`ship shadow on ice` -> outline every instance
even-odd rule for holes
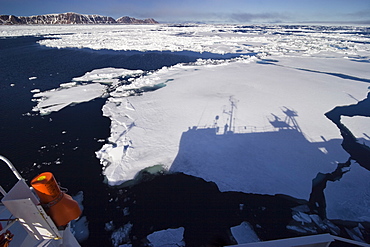
[[[183,133],[180,140],[179,151],[170,169],[171,172],[182,172],[195,176],[201,177],[208,181],[213,181],[217,183],[221,191],[233,190],[248,191],[255,193],[265,194],[273,191],[297,197],[304,195],[308,197],[310,193],[312,180],[319,171],[330,171],[335,167],[338,157],[343,157],[343,152],[340,146],[340,140],[335,139],[328,141],[323,137],[321,142],[310,142],[303,134],[295,118],[298,116],[296,112],[288,108],[284,108],[282,117],[272,113],[268,118],[271,125],[261,128],[246,126],[230,126],[229,122],[223,126],[213,126],[208,128],[193,126]]]
[[[116,203],[111,205],[117,210],[126,212],[123,218],[113,220],[112,225],[118,226],[125,225],[113,233],[129,228],[124,242],[133,244],[133,246],[148,246],[147,236],[153,232],[184,227],[183,240],[187,246],[222,246],[236,243],[230,229],[241,224],[248,224],[259,240],[268,240],[306,235],[317,233],[330,233],[349,238],[346,229],[357,228],[357,223],[352,222],[346,223],[329,220],[310,206],[310,202],[315,200],[324,205],[320,210],[326,210],[325,202],[319,201],[325,189],[322,182],[318,188],[313,188],[318,172],[332,172],[337,165],[335,161],[343,152],[340,147],[341,140],[326,140],[322,137],[323,142],[311,142],[305,138],[296,120],[298,113],[284,106],[282,110],[284,114],[272,114],[268,118],[271,126],[267,127],[263,131],[245,126],[234,126],[232,121],[220,126],[215,123],[209,128],[196,126],[190,128],[182,134],[178,155],[173,163],[169,173],[161,173],[153,176],[146,171],[140,182],[121,190]],[[330,173],[320,173],[324,176]],[[312,198],[308,197],[314,191]],[[333,171],[332,176],[338,175]],[[364,224],[368,230],[369,225]],[[305,198],[300,197],[304,193]]]

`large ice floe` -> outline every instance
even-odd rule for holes
[[[104,68],[88,72],[83,76],[72,79],[72,82],[60,84],[60,88],[51,90],[49,91],[41,92],[37,88],[31,91],[36,93],[33,96],[37,104],[32,110],[38,112],[43,115],[58,111],[69,105],[90,101],[94,99],[106,96],[108,91],[108,84],[112,89],[119,83],[121,79],[127,76],[139,75],[144,72],[140,70],[133,70],[109,68]]]
[[[90,100],[97,97],[108,97],[102,113],[111,119],[111,135],[108,142],[96,153],[103,166],[103,172],[109,185],[118,185],[133,178],[143,169],[158,165],[174,172],[182,172],[215,182],[222,191],[239,191],[264,194],[286,194],[297,198],[308,199],[311,189],[311,184],[318,172],[325,173],[334,171],[338,162],[345,162],[349,156],[342,148],[340,131],[323,114],[336,106],[352,104],[366,98],[370,80],[369,75],[370,50],[369,37],[363,34],[366,28],[360,27],[197,25],[177,26],[161,25],[147,26],[70,26],[46,27],[0,27],[1,36],[53,34],[39,41],[40,45],[62,48],[69,47],[78,48],[149,51],[189,51],[198,53],[241,54],[238,58],[226,60],[200,60],[191,64],[180,64],[148,73],[109,68],[102,71],[91,71],[56,90],[35,93],[38,103],[34,110],[44,114],[59,110],[69,104]],[[370,220],[369,201],[370,172],[355,163],[340,181],[328,183],[326,191],[328,218],[351,220]],[[363,117],[343,117],[342,121],[362,143],[369,145],[370,119]],[[255,57],[246,55],[255,52]],[[127,79],[131,75],[136,78]]]
[[[167,229],[162,231],[158,231],[151,234],[147,236],[147,238],[153,247],[168,246],[166,247],[177,246],[185,246],[185,242],[184,244],[183,239],[184,227],[179,227],[181,228],[173,229]]]
[[[232,190],[264,194],[287,194],[295,197],[307,199],[310,193],[312,180],[318,172],[326,173],[334,170],[337,163],[347,160],[348,155],[340,146],[340,132],[323,114],[337,105],[349,104],[366,97],[368,84],[360,81],[352,81],[321,73],[303,71],[299,68],[318,62],[333,67],[347,63],[348,67],[354,62],[333,58],[297,58],[281,57],[275,65],[262,65],[255,62],[244,61],[218,65],[198,66],[178,66],[164,69],[135,81],[141,85],[142,80],[150,81],[154,84],[165,83],[166,86],[157,91],[129,97],[121,97],[116,92],[124,92],[120,87],[110,97],[103,108],[103,114],[112,120],[110,143],[105,145],[97,154],[105,167],[104,173],[111,185],[119,184],[132,178],[142,169],[156,165],[162,165],[175,172],[182,172],[216,182],[222,191]],[[359,219],[369,214],[366,204],[370,198],[367,189],[369,182],[369,172],[356,165],[339,182],[327,184],[328,215],[336,218]],[[369,119],[359,117],[355,119],[344,119],[357,135],[367,143],[368,139],[365,134],[369,132]],[[366,70],[364,65],[360,77],[365,77]],[[314,65],[310,70],[319,70],[318,65]]]

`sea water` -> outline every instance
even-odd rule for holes
[[[89,238],[82,243],[83,246],[109,246],[111,242],[110,237],[111,233],[104,230],[105,223],[112,219],[113,215],[108,212],[112,196],[116,194],[115,188],[110,188],[104,183],[104,179],[99,161],[95,156],[95,152],[99,150],[109,136],[110,124],[109,119],[102,116],[101,110],[106,99],[98,99],[66,108],[58,112],[43,116],[31,111],[37,103],[32,101],[32,92],[41,91],[57,88],[60,84],[70,82],[73,78],[81,76],[87,72],[100,68],[113,67],[131,69],[153,70],[183,62],[195,62],[198,56],[206,56],[192,52],[188,54],[183,52],[178,54],[165,53],[121,52],[104,50],[100,51],[95,51],[88,49],[60,49],[43,47],[36,43],[44,37],[24,36],[26,37],[0,38],[0,154],[8,158],[28,182],[40,173],[51,170],[62,187],[68,188],[68,194],[73,195],[83,191],[84,216],[88,219]],[[15,184],[16,180],[9,169],[4,165],[0,167],[1,186],[8,190]]]
[[[83,244],[87,246],[110,246],[110,234],[104,230],[104,225],[108,219],[106,206],[109,201],[109,188],[104,184],[99,161],[95,156],[95,151],[99,150],[109,135],[110,123],[109,119],[102,116],[101,109],[106,99],[100,99],[66,108],[59,112],[44,116],[31,112],[36,103],[32,101],[32,90],[46,90],[58,87],[61,83],[68,83],[73,78],[84,75],[87,71],[91,71],[98,68],[115,67],[150,70],[157,69],[165,65],[169,66],[181,62],[195,61],[194,57],[181,56],[165,55],[159,60],[155,59],[155,54],[138,54],[100,51],[93,51],[85,49],[67,49],[45,48],[36,43],[41,37],[0,38],[0,154],[10,159],[25,179],[29,181],[35,176],[44,171],[49,171],[53,172],[58,182],[69,190],[69,194],[73,195],[80,191],[84,193],[84,214],[89,222],[90,237]],[[15,184],[16,180],[6,166],[1,165],[1,186],[8,190]],[[152,58],[149,64],[148,56]]]
[[[86,246],[110,246],[112,242],[111,237],[125,225],[130,226],[129,240],[139,245],[148,234],[162,229],[185,227],[184,235],[187,243],[205,244],[211,241],[230,243],[231,237],[227,234],[231,226],[239,225],[242,220],[248,220],[263,240],[287,236],[287,225],[292,218],[290,208],[301,203],[291,198],[277,198],[272,196],[252,195],[237,192],[221,193],[215,184],[188,175],[178,174],[165,174],[159,169],[160,176],[151,176],[151,169],[142,172],[130,187],[122,188],[112,188],[103,183],[104,179],[99,161],[95,156],[95,151],[99,150],[109,136],[110,123],[108,118],[103,117],[101,111],[106,99],[98,99],[66,108],[57,113],[42,116],[31,111],[36,103],[32,101],[32,92],[52,89],[75,78],[95,69],[110,67],[133,69],[152,70],[182,62],[196,61],[197,53],[179,53],[135,52],[95,51],[87,49],[59,49],[42,47],[35,43],[43,37],[19,37],[0,39],[0,153],[12,161],[27,181],[43,171],[51,171],[62,186],[69,189],[69,194],[74,195],[82,191],[84,196],[84,209],[83,216],[87,218],[90,235],[81,245]],[[15,180],[7,167],[1,166],[1,185],[8,190]],[[105,225],[112,221],[112,226],[107,230]]]

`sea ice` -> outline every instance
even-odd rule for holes
[[[97,49],[152,51],[168,51],[224,54],[228,53],[245,54],[258,53],[253,57],[244,56],[224,61],[208,60],[199,60],[194,64],[170,66],[128,81],[132,84],[122,86],[118,81],[127,75],[139,76],[141,71],[130,72],[111,68],[94,71],[74,80],[77,85],[65,84],[58,90],[36,93],[34,97],[42,97],[35,108],[43,114],[58,110],[72,103],[77,103],[103,96],[109,90],[109,96],[103,108],[103,114],[111,119],[111,135],[108,142],[96,153],[104,167],[104,173],[110,185],[117,185],[133,178],[144,168],[159,164],[174,172],[182,172],[216,182],[222,191],[240,191],[252,193],[271,194],[281,193],[300,198],[308,199],[312,180],[318,172],[332,172],[337,163],[348,159],[348,155],[340,146],[342,138],[336,126],[323,114],[338,105],[352,104],[365,98],[368,90],[368,69],[370,50],[368,36],[357,34],[363,31],[364,27],[283,26],[192,25],[187,27],[163,25],[145,26],[77,26],[50,27],[0,26],[2,36],[53,34],[52,39],[39,40],[39,44],[51,47],[71,47]],[[326,191],[328,217],[349,220],[369,220],[369,172],[354,163],[341,180],[328,183]],[[370,120],[363,117],[346,118],[342,121],[361,141],[369,146]],[[158,90],[136,95],[129,91],[154,86]],[[91,83],[86,85],[78,85],[82,81]],[[80,93],[86,88],[90,93]]]
[[[73,78],[73,81],[78,82],[90,82],[106,84],[116,84],[119,82],[119,78],[125,78],[123,77],[128,76],[139,75],[143,73],[143,71],[141,70],[133,70],[114,68],[104,68],[100,69],[96,69],[90,72],[84,73],[86,74],[80,77]]]
[[[30,92],[34,93],[34,97],[38,103],[33,109],[33,111],[39,111],[43,116],[52,112],[58,111],[67,106],[73,104],[90,101],[90,100],[104,96],[107,92],[108,87],[104,84],[111,84],[112,87],[116,86],[124,77],[141,75],[144,71],[140,70],[134,70],[111,68],[104,68],[102,69],[97,69],[86,73],[80,77],[73,78],[71,82],[60,84],[60,88],[42,92],[38,89],[35,89]]]
[[[52,90],[44,92],[41,92],[34,94],[34,98],[38,98],[38,104],[33,109],[33,111],[38,111],[41,115],[45,115],[55,111],[58,111],[67,106],[76,103],[87,102],[92,100],[96,98],[102,97],[106,92],[107,87],[97,83],[92,84],[82,85],[77,87],[63,88],[56,90]]]
[[[260,240],[257,235],[254,231],[252,226],[247,222],[243,222],[239,225],[234,227],[231,227],[231,232],[238,244],[250,243],[255,242],[259,242]]]
[[[113,232],[111,236],[112,243],[114,247],[116,247],[120,246],[121,243],[129,240],[129,234],[131,230],[133,225],[130,223],[128,223]]]
[[[185,242],[184,244],[183,239],[184,227],[179,227],[181,228],[172,229],[168,229],[155,232],[147,236],[147,238],[150,242],[153,247],[158,247],[185,246]]]
[[[71,230],[78,241],[80,243],[84,241],[88,238],[89,234],[88,223],[86,216],[82,216],[76,220],[73,220],[71,223]],[[83,201],[83,196],[84,198],[83,191],[79,191],[76,195],[73,196],[73,199],[78,203],[81,210],[82,211],[84,210]]]
[[[4,25],[0,26],[0,36],[4,37],[42,35],[49,38],[38,41],[39,44],[50,47],[64,48],[68,47],[79,48],[88,48],[96,50],[105,49],[109,50],[148,51],[190,51],[202,53],[207,52],[220,54],[233,53],[243,54],[254,52],[263,52],[274,55],[295,54],[299,53],[308,55],[333,51],[349,55],[360,55],[364,50],[368,52],[367,37],[363,35],[355,35],[362,31],[366,31],[366,27],[341,27],[340,31],[333,29],[329,26],[305,26],[251,25],[247,26],[233,25],[208,25],[204,24],[183,26],[163,25],[87,25],[59,26],[28,26],[16,25],[12,26]]]
[[[88,239],[89,235],[88,221],[86,217],[87,216],[82,216],[77,220],[72,222],[71,226],[73,227],[73,234],[78,242],[81,243],[86,240]]]
[[[116,185],[131,179],[141,170],[147,167],[159,164],[164,165],[172,172],[182,172],[216,182],[222,191],[239,191],[264,194],[286,194],[299,198],[307,199],[310,193],[312,180],[318,172],[331,172],[338,162],[342,162],[348,159],[348,155],[340,146],[341,137],[339,131],[323,114],[335,106],[354,103],[354,98],[361,99],[367,96],[367,82],[339,78],[333,75],[301,70],[307,64],[314,64],[318,58],[308,57],[296,60],[295,67],[288,65],[295,60],[290,57],[280,57],[275,65],[266,65],[253,62],[253,59],[218,65],[175,66],[140,78],[139,82],[165,83],[167,86],[157,91],[137,96],[126,97],[121,91],[113,92],[103,108],[103,114],[112,120],[110,143],[104,145],[97,155],[105,166],[104,173],[110,185]],[[355,165],[350,172],[344,176],[340,182],[329,183],[326,192],[328,196],[328,216],[345,219],[359,219],[370,213],[366,205],[369,197],[366,189],[369,185],[369,173]],[[343,61],[335,58],[320,58],[320,64],[324,64],[332,71],[340,71]],[[345,60],[348,66],[356,66],[353,76],[363,77],[367,70],[366,66]],[[366,133],[370,132],[369,125],[348,125],[357,130],[358,136],[367,142]],[[353,193],[352,188],[356,188],[357,197],[352,197]],[[233,103],[235,106],[231,115]],[[324,147],[327,153],[322,153]]]

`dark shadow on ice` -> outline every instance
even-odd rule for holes
[[[367,137],[369,140],[370,138],[370,136],[365,133],[362,134]]]
[[[319,142],[310,142],[304,136],[296,119],[299,113],[286,107],[282,109],[283,115],[272,114],[272,118],[268,118],[271,125],[257,128],[252,126],[236,126],[232,120],[233,103],[231,110],[223,113],[231,116],[225,123],[220,123],[218,115],[211,127],[193,126],[183,133],[180,140],[179,151],[169,171],[183,172],[204,178],[211,181],[217,181],[217,177],[226,171],[229,175],[223,179],[229,187],[244,188],[250,186],[254,189],[264,187],[265,178],[272,187],[275,182],[280,185],[287,183],[301,183],[300,178],[307,176],[308,182],[316,175],[315,170],[320,171],[321,165],[334,164],[337,156],[340,152],[340,140],[334,140]],[[247,179],[252,174],[257,174],[263,176],[257,183],[253,184],[256,179]],[[245,175],[245,185],[236,184],[243,180]],[[259,168],[256,164],[263,164]]]
[[[370,79],[365,78],[361,78],[349,75],[333,72],[329,72],[313,70],[309,69],[297,68],[299,70],[310,72],[316,73],[325,74],[341,78],[341,79],[345,79],[357,81],[363,82],[370,83]]]
[[[271,120],[269,121],[273,127],[280,130],[283,129],[294,129],[298,131],[299,132],[301,132],[301,130],[295,118],[296,117],[298,116],[297,112],[293,110],[286,107],[283,107],[286,109],[282,110],[285,115],[284,120],[272,113],[271,114],[274,118],[274,120]]]
[[[359,101],[361,100],[359,100],[352,95],[348,93],[347,94],[348,96],[353,99],[357,101],[357,102]]]
[[[233,122],[222,123],[219,115],[215,116],[210,128],[195,126],[182,133],[179,151],[169,173],[160,172],[157,176],[146,172],[137,183],[122,189],[118,192],[116,201],[111,204],[113,215],[123,215],[112,220],[112,225],[117,227],[110,230],[120,232],[120,226],[130,224],[131,228],[127,236],[122,242],[136,246],[149,246],[147,236],[154,232],[171,228],[184,227],[183,240],[187,246],[220,246],[237,244],[231,234],[230,228],[247,221],[258,237],[262,241],[320,233],[329,233],[348,238],[347,230],[356,228],[359,223],[349,222],[336,222],[326,219],[326,206],[324,192],[327,181],[338,181],[347,170],[350,161],[338,165],[334,172],[325,174],[320,172],[313,181],[311,194],[309,200],[289,196],[281,194],[271,195],[230,191],[222,192],[214,182],[213,178],[201,179],[207,175],[204,171],[211,173],[215,170],[219,171],[218,176],[222,175],[227,182],[236,178],[238,183],[247,184],[253,180],[252,186],[273,186],[287,178],[284,174],[288,174],[291,179],[298,170],[310,165],[315,172],[306,175],[309,183],[316,174],[315,169],[320,170],[320,164],[333,163],[340,147],[340,140],[333,140],[314,143],[308,141],[300,131],[298,123],[295,119],[299,113],[285,106],[282,110],[286,117],[273,114],[270,127],[263,132],[252,132],[254,128],[240,128]],[[258,170],[273,174],[268,181],[261,178],[254,179],[254,173]],[[231,117],[236,101],[230,99],[231,109],[222,113]],[[272,157],[265,166],[258,167],[254,161],[260,162],[266,157]],[[305,177],[297,177],[294,185],[300,186]],[[362,233],[365,238],[370,238],[366,232],[370,227],[365,224]],[[195,172],[191,175],[182,173],[181,171]],[[311,219],[309,224],[304,220]],[[276,155],[268,154],[273,151]],[[202,173],[197,176],[197,171]],[[350,229],[349,224],[353,225]]]
[[[235,120],[234,112],[237,108],[237,102],[239,101],[232,96],[229,97],[230,106],[230,110],[228,111],[224,110],[223,113],[227,115],[229,120],[229,121],[225,123],[224,128],[224,134],[231,133],[234,131],[235,131],[233,120]],[[215,126],[216,128],[218,127],[216,126]],[[217,116],[216,117],[217,119]]]
[[[295,69],[308,72],[315,73],[324,74],[337,77],[343,79],[358,81],[363,82],[370,83],[370,79],[358,77],[340,73],[334,72],[321,71],[310,69],[294,67],[286,66],[279,64],[276,63],[279,61],[270,60],[266,60],[262,59],[256,62],[259,64],[266,65],[271,65],[278,66]]]
[[[369,57],[365,56],[353,56],[348,58],[350,58],[350,61],[358,62],[363,63],[370,63],[370,61]]]
[[[272,113],[270,114],[273,115],[275,119],[272,121],[269,122],[276,128],[279,129],[290,129],[291,127],[290,125],[285,122],[287,121],[282,121],[281,118]]]

